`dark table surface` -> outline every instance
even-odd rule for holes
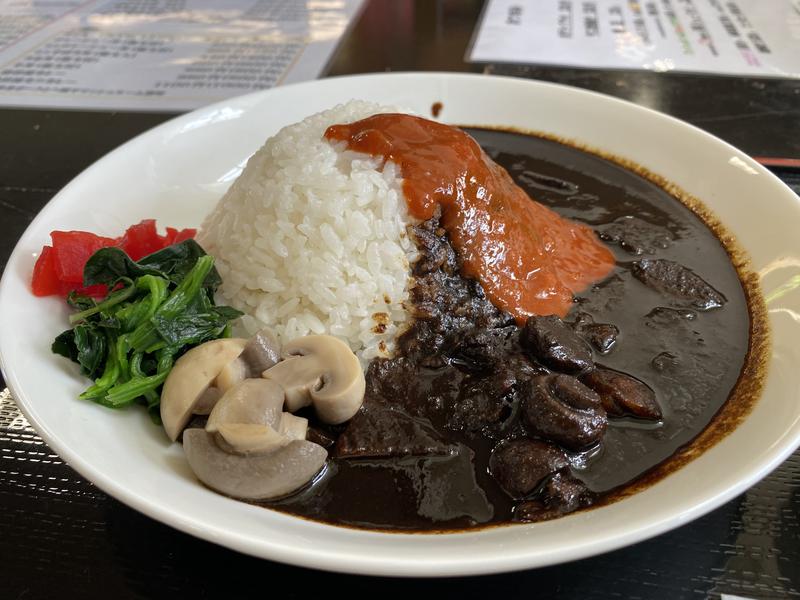
[[[467,579],[397,580],[328,574],[254,559],[188,536],[137,513],[96,489],[62,462],[35,434],[6,390],[0,396],[0,598],[73,598],[235,597],[273,593],[277,584],[286,597],[328,597],[335,594],[405,597],[421,594],[459,597],[564,598],[716,598],[726,594],[757,598],[800,598],[800,452],[744,494],[698,520],[646,542],[594,558],[544,569]],[[343,40],[325,72],[329,76],[382,71],[437,70],[482,72],[552,81],[607,93],[677,116],[726,140],[770,165],[800,160],[800,80],[721,77],[466,63],[464,57],[483,3],[476,1],[372,0]],[[10,109],[0,111],[0,232],[0,260],[3,266],[21,233],[47,201],[86,166],[130,138],[174,115]],[[784,167],[773,170],[800,194],[800,169]]]

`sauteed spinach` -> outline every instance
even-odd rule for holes
[[[230,321],[243,314],[231,307],[214,305],[214,292],[222,280],[213,265],[214,260],[194,240],[189,239],[146,256],[137,262],[132,260],[118,247],[103,248],[93,254],[84,267],[84,286],[103,284],[108,286],[109,292],[101,302],[72,292],[67,299],[68,304],[78,311],[69,318],[74,327],[57,336],[52,346],[53,353],[67,357],[80,365],[82,373],[95,382],[79,396],[109,407],[117,408],[136,402],[146,405],[154,419],[158,418],[160,389],[176,359],[190,348],[206,341],[230,335]]]

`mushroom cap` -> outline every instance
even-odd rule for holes
[[[296,416],[288,412],[282,412],[279,428],[280,434],[291,440],[292,439],[306,439],[306,437],[308,426],[308,420],[305,418]]]
[[[211,385],[203,391],[193,407],[192,413],[198,415],[209,415],[218,401],[222,396],[222,392],[215,386]]]
[[[236,358],[225,365],[215,379],[214,384],[223,394],[236,384],[247,379],[250,375],[250,371],[247,364],[240,355]]]
[[[268,426],[275,430],[279,429],[284,400],[284,391],[280,385],[273,381],[264,379],[246,379],[228,390],[220,399],[214,407],[209,416],[205,429],[210,432],[216,432],[221,424],[255,424]]]
[[[216,440],[222,450],[229,452],[246,455],[259,455],[269,453],[289,443],[292,439],[277,431],[268,425],[249,423],[223,423],[218,426]]]
[[[263,454],[278,448],[291,440],[278,431],[282,422],[282,410],[284,402],[284,392],[280,385],[272,381],[263,379],[245,379],[228,390],[217,403],[209,416],[205,430],[217,434],[217,443],[224,451],[243,454]]]
[[[286,392],[286,408],[291,412],[313,403],[317,415],[323,421],[330,424],[343,423],[355,415],[363,402],[365,390],[365,379],[359,360],[346,344],[337,338],[326,335],[310,335],[293,340],[284,346],[283,353],[284,359],[263,373],[263,377],[278,382]]]
[[[245,347],[247,340],[236,338],[225,338],[207,342],[191,349],[178,359],[169,374],[162,389],[160,409],[163,426],[170,439],[175,442],[192,414],[196,403],[226,365],[238,356]]]
[[[267,500],[281,497],[295,491],[310,482],[325,464],[328,452],[317,444],[304,440],[296,440],[268,454],[253,456],[246,456],[228,453],[218,447],[213,435],[201,429],[189,429],[184,432],[183,443],[188,462],[196,476],[208,487],[231,497],[247,500]]]

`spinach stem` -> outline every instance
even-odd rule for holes
[[[130,298],[136,291],[133,281],[127,278],[121,278],[119,282],[123,282],[127,284],[122,288],[111,293],[106,300],[86,310],[74,314],[69,317],[70,324],[75,324],[96,313],[104,311]]]
[[[184,310],[198,293],[202,290],[203,281],[213,267],[214,259],[209,255],[205,255],[198,258],[196,263],[165,301],[157,308],[153,316],[168,318],[174,318]],[[138,351],[148,351],[160,342],[160,337],[151,318],[139,325],[128,338],[132,348]]]
[[[83,399],[92,399],[101,403],[106,391],[112,387],[117,381],[119,377],[119,364],[117,358],[117,350],[116,345],[110,334],[107,333],[107,357],[104,371],[101,377],[96,380],[94,385],[83,392],[79,397]]]
[[[152,392],[165,381],[172,367],[175,348],[166,348],[157,352],[158,360],[157,374],[151,376],[135,377],[129,381],[115,385],[108,392],[103,399],[103,404],[114,408],[125,406],[141,396],[147,396],[148,392]],[[148,408],[155,407],[148,399]],[[140,359],[136,370],[140,372]]]

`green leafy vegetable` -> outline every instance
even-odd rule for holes
[[[158,251],[135,262],[117,247],[100,248],[87,262],[84,271],[84,286],[106,284],[110,290],[106,298],[99,302],[87,297],[71,294],[67,299],[68,304],[78,311],[69,318],[73,328],[59,335],[52,344],[52,352],[66,357],[80,365],[82,373],[95,382],[80,397],[117,409],[135,402],[145,405],[154,419],[158,418],[160,390],[175,361],[190,348],[210,340],[231,335],[229,322],[243,314],[231,307],[214,305],[214,292],[221,281],[212,260],[194,240],[190,239]]]
[[[162,272],[156,268],[149,268],[143,267],[129,258],[127,254],[119,247],[107,247],[96,251],[87,261],[84,267],[83,280],[85,287],[100,284],[113,285],[118,281],[124,278],[132,280],[145,275],[163,276]]]
[[[84,267],[84,287],[99,284],[112,285],[123,278],[135,279],[145,275],[155,275],[176,283],[181,282],[196,263],[198,259],[207,255],[200,245],[191,238],[144,257],[137,262],[132,261],[123,250],[117,247],[102,248],[91,256]],[[215,269],[211,269],[203,282],[204,287],[216,289],[221,283],[221,278]]]

